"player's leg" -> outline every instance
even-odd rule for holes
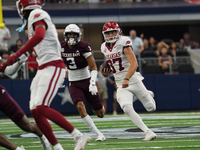
[[[105,110],[100,98],[98,92],[97,95],[92,95],[89,91],[89,89],[86,89],[84,93],[86,98],[92,107],[98,117],[103,118],[105,113]],[[95,133],[96,133],[97,137],[96,141],[102,141],[106,140],[105,136],[100,132],[96,126],[93,121],[90,117],[86,117],[84,122],[86,123],[91,130],[92,131]],[[88,84],[89,86],[89,82],[88,80]]]
[[[84,104],[85,96],[86,92],[88,95],[89,91],[89,79],[85,79],[87,80],[83,80],[78,82],[71,82],[69,89],[70,94],[74,104],[77,108],[81,117],[86,125],[90,128],[90,130],[98,135],[102,135],[100,131],[98,130],[90,116],[88,115]],[[87,97],[86,98],[87,100]]]
[[[14,122],[16,122],[21,119],[24,115],[24,113],[17,103],[14,100],[8,93],[4,87],[0,85],[0,110],[8,117]],[[6,138],[4,135],[0,134],[0,145],[8,149],[13,150],[23,150],[19,147],[18,147]]]
[[[118,106],[116,94],[118,93],[115,91],[114,90],[113,97],[113,115],[117,115],[117,106]]]
[[[49,142],[43,134],[38,127],[35,122],[30,122],[26,116],[25,114],[22,119],[20,121],[16,122],[17,127],[18,126],[23,130],[27,132],[29,132],[33,133],[37,135],[42,145],[43,149],[44,150],[51,150],[51,146]]]
[[[59,150],[58,149],[62,150],[63,149],[61,145],[58,142],[54,134],[53,133],[51,126],[47,120],[48,119],[50,120],[70,133],[71,133],[74,138],[78,136],[81,136],[81,140],[83,136],[81,132],[73,127],[63,116],[63,115],[56,111],[50,108],[49,107],[50,104],[55,95],[56,94],[59,87],[62,83],[65,76],[65,69],[58,68],[54,67],[48,67],[44,70],[38,70],[37,74],[35,78],[36,79],[33,84],[31,88],[31,97],[30,106],[31,112],[39,128],[49,141],[54,147],[55,150]],[[84,145],[87,143],[81,143]],[[85,142],[87,141],[82,141]]]
[[[10,150],[16,150],[17,148],[17,146],[7,139],[7,137],[0,133],[0,145]]]
[[[139,127],[142,131],[147,132],[148,128],[143,122],[142,119],[135,111],[133,107],[133,96],[132,92],[131,92],[127,89],[132,87],[129,87],[132,85],[128,85],[130,86],[127,88],[123,88],[119,87],[117,90],[117,100],[123,110],[131,119],[133,123]]]
[[[44,150],[51,150],[51,147],[48,141],[39,129],[35,123],[31,123],[28,119],[25,114],[21,108],[13,98],[6,92],[4,92],[4,97],[2,97],[4,100],[4,107],[2,108],[2,112],[3,112],[18,126],[23,130],[27,132],[30,132],[36,134],[39,138],[41,142],[43,149]]]
[[[156,110],[156,104],[154,98],[153,100],[154,95],[152,91],[148,91],[144,85],[142,81],[138,81],[138,83],[137,81],[134,85],[138,88],[134,90],[134,92],[135,96],[139,99],[145,108],[148,112],[151,112]]]
[[[142,119],[137,113],[134,109],[133,106],[133,95],[131,91],[128,90],[133,89],[137,88],[137,87],[133,85],[129,85],[129,87],[127,88],[123,88],[119,87],[117,90],[117,100],[124,112],[129,116],[133,123],[137,126],[143,131],[147,134],[150,130],[144,123],[142,120]]]
[[[101,97],[104,107],[106,113],[107,107],[107,100],[108,98],[107,89],[101,89],[102,94],[101,92]]]

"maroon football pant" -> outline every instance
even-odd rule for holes
[[[4,87],[0,85],[0,111],[1,111],[14,122],[17,123],[22,119],[25,114],[21,108],[17,103],[8,93]]]
[[[71,83],[69,89],[70,95],[73,101],[74,105],[76,105],[79,101],[83,101],[84,103],[85,99],[90,103],[90,104],[95,111],[98,110],[100,110],[103,106],[103,105],[100,98],[98,92],[97,95],[92,95],[89,91],[90,78],[88,79],[87,79],[79,81],[73,81],[69,83]]]

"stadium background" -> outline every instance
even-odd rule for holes
[[[122,29],[124,35],[128,35],[130,30],[131,29],[135,29],[138,35],[143,32],[147,38],[148,37],[152,36],[159,41],[163,39],[172,39],[177,42],[181,38],[186,31],[191,35],[192,39],[200,43],[200,4],[190,4],[181,0],[179,1],[144,2],[138,3],[84,3],[62,4],[47,4],[43,7],[52,17],[52,19],[58,30],[60,40],[63,40],[63,32],[66,25],[70,23],[75,23],[79,25],[83,32],[83,40],[90,42],[95,53],[94,54],[95,59],[100,63],[103,61],[103,57],[99,50],[103,39],[101,32],[102,27],[105,22],[111,20],[116,21]],[[163,75],[144,75],[145,78],[144,83],[148,89],[154,91],[157,104],[157,110],[160,111],[183,110],[198,110],[200,107],[200,103],[199,99],[200,95],[200,87],[199,89],[200,77],[199,72],[195,72],[195,74]],[[29,104],[29,98],[30,94],[29,89],[31,81],[30,79],[28,80],[0,80],[0,82],[8,91],[11,95],[20,105],[27,115],[30,115]],[[9,45],[15,43],[16,39],[21,38],[25,42],[27,38],[25,33],[19,33],[14,30],[18,27],[21,26],[22,22],[18,15],[17,11],[15,7],[15,2],[11,1],[2,1],[3,15],[6,25],[10,29],[12,38],[9,42]],[[68,103],[61,105],[62,98],[57,95],[50,107],[54,108],[64,114],[79,114],[75,107]],[[109,92],[108,107],[108,112],[112,112],[112,95],[113,91],[112,87],[108,85]],[[140,103],[136,102],[134,105],[135,110],[143,111],[144,109]],[[63,88],[58,91],[63,93],[64,89]],[[64,85],[68,85],[68,81],[66,80]],[[117,111],[122,111],[119,107]]]

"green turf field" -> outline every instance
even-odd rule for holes
[[[143,114],[139,113],[147,126],[154,131],[157,135],[157,139],[153,141],[147,142],[141,142],[145,135],[130,121],[127,115],[123,114],[115,116],[107,115],[102,119],[97,118],[96,116],[92,116],[96,125],[106,137],[108,139],[103,142],[95,142],[96,135],[94,133],[90,132],[86,125],[82,121],[79,116],[74,116],[66,117],[74,126],[83,132],[90,135],[92,139],[85,148],[87,150],[126,150],[130,149],[139,150],[158,150],[156,149],[165,150],[200,150],[200,112],[189,112],[185,113],[147,113]],[[26,134],[8,119],[0,119],[0,132],[5,135],[7,135],[12,142],[19,146],[23,145],[26,150],[42,150],[39,140],[32,134]],[[74,144],[70,134],[69,134],[53,123],[51,123],[56,136],[62,145],[65,150],[73,150]],[[32,117],[29,119],[33,121]],[[0,147],[1,150],[5,148]]]

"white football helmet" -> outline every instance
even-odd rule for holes
[[[121,30],[119,26],[116,22],[112,21],[109,21],[105,23],[102,30],[102,33],[104,37],[104,40],[108,43],[114,43],[115,42],[120,38],[121,34]],[[106,36],[106,33],[111,31],[116,31],[117,34],[115,35],[117,36],[113,36],[111,40]]]
[[[40,0],[17,0],[16,3],[17,10],[20,17],[23,19],[23,11],[25,10],[29,10],[39,8],[41,9],[42,7],[42,1]]]
[[[82,34],[80,28],[75,24],[70,24],[67,26],[66,27],[64,32],[65,40],[69,45],[74,45],[78,43],[81,39]],[[73,36],[72,38],[71,34],[73,33],[78,35],[77,36]]]

